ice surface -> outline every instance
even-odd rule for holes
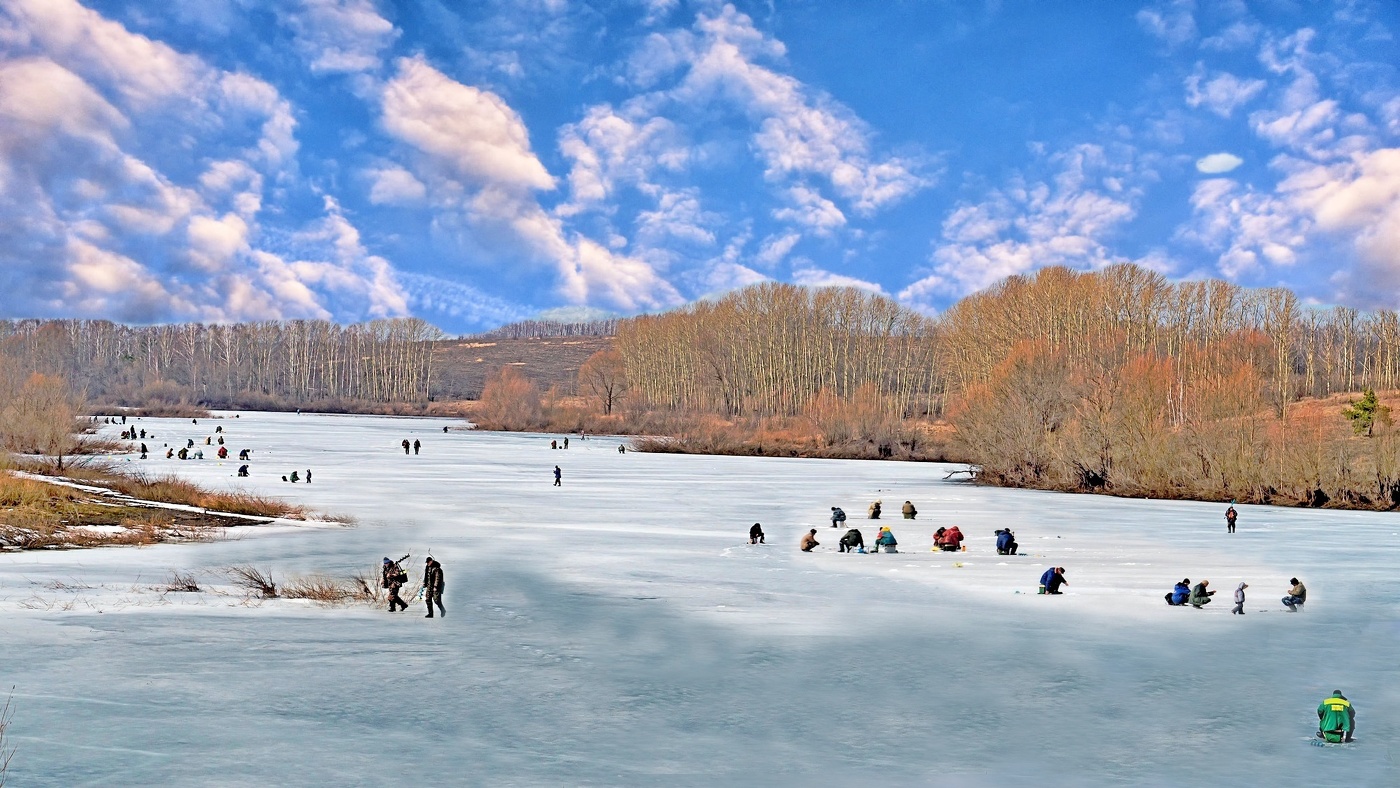
[[[618,454],[616,438],[572,439],[570,450],[549,450],[549,437],[441,430],[446,420],[245,413],[239,418],[140,421],[157,435],[145,470],[178,473],[214,487],[251,489],[358,519],[358,526],[248,527],[216,543],[0,555],[0,685],[15,686],[13,785],[1173,785],[1398,785],[1400,597],[1396,514],[1328,512],[1241,506],[1238,534],[1225,534],[1223,506],[991,489],[943,480],[945,465]],[[248,561],[286,575],[374,570],[381,558],[411,552],[415,577],[428,550],[445,565],[447,619],[425,621],[419,602],[406,614],[223,594],[156,592],[171,570],[192,571],[218,591],[218,568]],[[886,519],[901,543],[899,555],[839,555],[826,513],[841,504],[871,542],[880,523],[854,519],[877,496],[895,517],[905,498],[919,506],[919,520]],[[1358,706],[1357,745],[1310,748],[1316,703],[1340,687]],[[238,460],[166,461],[154,449],[208,436],[220,424],[231,451],[253,448],[252,479],[235,479]],[[1183,576],[1221,591],[1204,611],[1166,607],[1161,596]],[[966,554],[930,553],[932,530],[957,523],[969,537]],[[1066,596],[1035,596],[1036,578],[1052,563],[1068,567]],[[1278,604],[1293,574],[1309,585],[1306,612],[1290,615]],[[992,530],[1011,525],[1029,557],[995,556]],[[1250,583],[1246,617],[1227,614],[1238,581]],[[798,553],[795,542],[811,526],[824,544],[815,555]],[[770,544],[747,546],[747,527],[761,521]],[[310,467],[312,485],[282,483],[279,476]],[[422,455],[404,457],[401,439],[423,441]],[[563,468],[563,487],[552,488],[553,465]]]

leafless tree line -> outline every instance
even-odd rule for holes
[[[615,336],[620,320],[615,318],[590,321],[576,322],[567,322],[532,320],[517,321],[474,336],[473,339],[522,339],[579,336],[600,337]]]
[[[432,342],[443,334],[426,322],[415,318],[383,320],[344,326],[325,321],[260,322],[228,325],[183,324],[136,327],[104,321],[70,320],[0,321],[0,351],[17,362],[22,371],[60,376],[95,400],[118,399],[135,402],[186,401],[213,404],[246,404],[250,398],[290,404],[338,399],[373,403],[426,401],[432,381]]]

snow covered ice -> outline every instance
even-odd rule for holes
[[[1001,490],[942,480],[947,466],[904,463],[617,454],[618,439],[592,438],[550,451],[550,437],[441,430],[448,420],[247,413],[236,419],[137,421],[158,436],[142,469],[283,497],[322,512],[353,515],[358,524],[249,527],[213,543],[0,555],[0,685],[15,687],[13,786],[146,785],[1400,785],[1396,662],[1400,654],[1399,515],[1241,506],[1238,534],[1225,534],[1224,505]],[[409,553],[415,585],[429,550],[445,566],[447,618],[425,621],[421,602],[394,616],[381,609],[152,590],[174,570],[195,572],[205,587],[227,586],[218,569],[249,562],[284,576],[375,571],[381,558]],[[1356,745],[1311,748],[1317,702],[1338,687],[1358,707]],[[237,460],[167,461],[157,447],[211,434],[221,424],[231,452],[253,448],[252,478],[236,479]],[[839,554],[826,514],[840,504],[871,543],[880,524],[893,527],[900,554]],[[1162,596],[1180,578],[1209,579],[1218,596],[1205,610],[1167,607]],[[932,531],[957,523],[968,537],[967,553],[930,553]],[[1065,596],[1036,596],[1036,579],[1051,564],[1067,567]],[[1305,612],[1290,615],[1279,602],[1295,574],[1310,590]],[[993,530],[1013,527],[1026,556],[996,556]],[[1237,582],[1248,582],[1247,616],[1228,615]],[[798,536],[815,526],[822,545],[814,555],[797,551]],[[888,514],[879,524],[856,517],[878,497]],[[282,474],[313,469],[313,485],[281,483]],[[752,522],[762,522],[768,545],[745,544]],[[918,521],[898,519],[904,499],[919,507]],[[422,440],[421,455],[404,456],[401,439]]]

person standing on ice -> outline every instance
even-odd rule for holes
[[[415,439],[413,443],[413,452],[415,456],[419,454],[419,451],[421,447],[421,444],[419,440]]]
[[[799,545],[802,552],[810,552],[820,544],[816,538],[817,529],[810,529],[808,533],[802,537]]]
[[[1068,585],[1068,581],[1064,576],[1065,568],[1061,567],[1052,567],[1044,572],[1040,579],[1040,586],[1044,589],[1044,593],[1052,595],[1057,595],[1063,593],[1059,590],[1062,585]]]
[[[765,536],[759,523],[754,523],[749,530],[749,544],[765,544]]]
[[[395,612],[400,609],[407,610],[408,606],[400,596],[399,591],[407,579],[407,575],[399,564],[387,557],[383,557],[381,587],[388,590],[389,612]]]
[[[1211,597],[1217,592],[1208,590],[1209,580],[1203,580],[1192,588],[1188,601],[1191,606],[1197,609],[1201,609],[1205,605],[1211,602]]]
[[[847,518],[846,513],[839,507],[831,507],[831,527],[836,528],[841,523],[845,522]]]
[[[1319,721],[1318,737],[1333,743],[1352,742],[1355,725],[1355,709],[1340,690],[1336,690],[1318,706],[1317,713]]]
[[[856,552],[858,548],[860,552],[864,552],[864,547],[863,536],[858,529],[852,528],[845,533],[840,539],[838,551],[843,553],[848,552]]]
[[[427,557],[423,584],[427,611],[426,618],[433,618],[435,604],[441,616],[445,618],[445,610],[442,604],[442,594],[444,587],[444,578],[441,564],[431,557]]]
[[[1297,612],[1305,604],[1307,592],[1305,586],[1295,577],[1290,579],[1291,586],[1287,596],[1282,599],[1283,604],[1292,612]]]
[[[1231,611],[1231,614],[1244,614],[1244,606],[1246,598],[1245,589],[1248,587],[1246,583],[1241,582],[1234,593],[1234,600],[1235,604]]]
[[[557,487],[562,486],[561,482],[562,476],[562,472],[560,467],[556,464],[553,471],[554,477],[554,481],[553,486]]]
[[[140,459],[147,459],[148,450],[146,445],[144,442],[140,444]]]
[[[407,439],[401,440],[401,445],[406,455],[410,454],[410,443]]]
[[[1225,519],[1227,523],[1227,532],[1233,534],[1235,530],[1238,514],[1234,506],[1236,500],[1232,499],[1231,504],[1225,514]]]
[[[306,469],[306,483],[310,485],[312,478],[312,474],[311,469]]]

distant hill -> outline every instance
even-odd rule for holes
[[[429,393],[434,401],[478,399],[487,378],[505,365],[518,365],[542,392],[557,384],[562,394],[576,394],[578,370],[585,360],[594,353],[611,346],[612,336],[573,335],[523,338],[496,338],[481,335],[474,337],[433,342],[433,382]]]

